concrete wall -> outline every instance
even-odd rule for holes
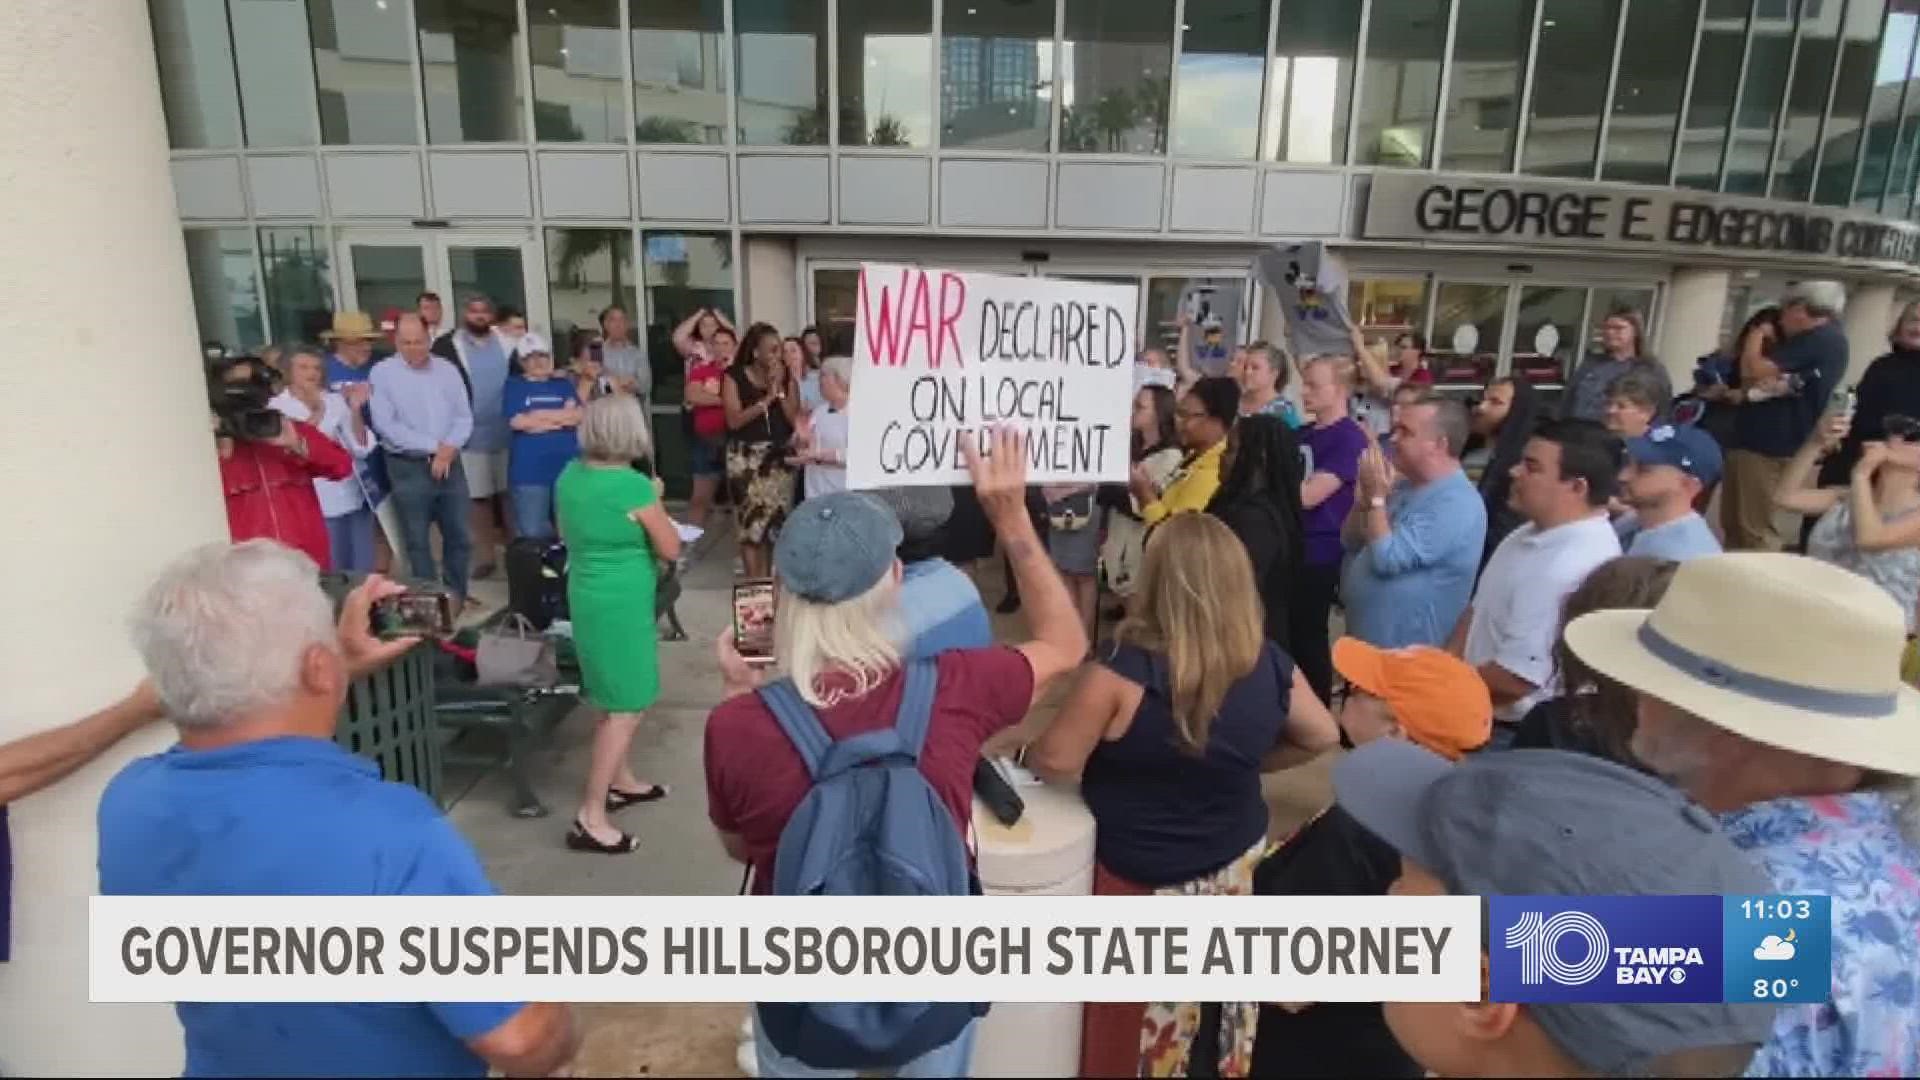
[[[793,238],[774,236],[747,236],[741,242],[743,265],[742,279],[745,294],[741,302],[741,317],[738,324],[742,332],[753,322],[768,322],[788,336],[796,334],[810,319],[800,313],[797,287],[798,273],[796,244]]]

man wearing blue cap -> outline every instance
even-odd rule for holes
[[[1626,442],[1626,451],[1631,463],[1625,477],[1624,495],[1635,514],[1621,528],[1626,554],[1678,561],[1721,553],[1722,546],[1703,517],[1694,509],[1701,495],[1717,485],[1722,472],[1722,454],[1712,437],[1695,426],[1660,425]]]

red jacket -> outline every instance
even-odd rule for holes
[[[232,453],[219,462],[231,537],[234,543],[261,537],[277,540],[309,555],[323,571],[330,569],[330,547],[324,519],[311,481],[316,478],[342,480],[353,474],[353,461],[349,453],[308,424],[287,419],[305,439],[309,454],[303,459],[275,445],[235,440]]]

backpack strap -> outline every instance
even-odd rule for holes
[[[906,665],[904,691],[895,726],[902,746],[917,762],[930,727],[931,714],[938,678],[937,660],[933,658],[919,658]]]
[[[800,695],[790,678],[782,678],[758,689],[758,694],[800,756],[812,779],[818,780],[823,761],[834,742],[814,711]]]

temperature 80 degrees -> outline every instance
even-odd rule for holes
[[[1756,979],[1753,983],[1753,997],[1756,1000],[1777,999],[1784,998],[1794,989],[1800,986],[1800,979],[1773,978],[1775,979]]]

